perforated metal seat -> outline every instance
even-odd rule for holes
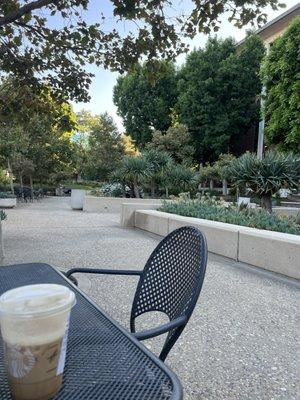
[[[132,307],[130,322],[131,331],[136,338],[143,340],[168,332],[163,348],[160,354],[160,359],[164,361],[186,325],[192,313],[198,299],[204,279],[207,261],[207,246],[205,237],[199,230],[193,227],[186,226],[173,231],[160,242],[149,258],[143,271],[125,270],[112,270],[85,268],[74,268],[65,273],[69,277],[76,272],[82,272],[103,274],[136,275],[140,276]],[[156,328],[140,332],[135,331],[135,319],[143,314],[152,311],[158,311],[166,314],[171,321]]]

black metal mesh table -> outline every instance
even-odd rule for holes
[[[156,357],[142,345],[138,342],[124,329],[111,319],[94,303],[65,279],[63,275],[47,264],[23,264],[19,265],[0,267],[0,295],[7,290],[24,285],[43,283],[55,283],[65,285],[74,291],[76,295],[77,303],[72,310],[65,370],[62,389],[54,400],[109,400],[153,400],[182,399],[182,389],[177,377]],[[11,397],[3,365],[3,346],[0,345],[0,400],[11,400]]]

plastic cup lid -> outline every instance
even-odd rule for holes
[[[0,296],[0,314],[8,316],[9,315],[17,317],[32,317],[45,316],[58,313],[72,307],[75,303],[75,293],[66,287],[66,286],[54,284],[36,284],[34,285],[23,286],[6,292]]]

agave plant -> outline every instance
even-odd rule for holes
[[[268,152],[262,160],[259,160],[255,154],[250,153],[246,153],[234,161],[228,169],[233,185],[239,188],[244,187],[250,188],[262,201],[262,207],[270,213],[272,212],[272,204],[271,197],[282,188],[293,189],[298,189],[300,184],[300,156],[296,155],[272,152]]]
[[[167,172],[172,162],[172,158],[167,152],[154,149],[150,149],[143,152],[143,156],[146,160],[149,167],[147,177],[145,181],[149,182],[151,190],[151,197],[153,198],[155,197],[157,185],[162,181],[164,176]]]

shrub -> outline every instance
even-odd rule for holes
[[[278,216],[275,214],[270,214],[264,210],[256,210],[249,208],[238,209],[236,205],[231,205],[223,201],[219,201],[204,195],[202,198],[195,200],[180,199],[175,201],[168,202],[164,202],[162,206],[159,210],[162,211],[185,216],[205,219],[245,226],[255,228],[275,231],[293,234],[300,234],[300,226],[294,217],[288,217]]]
[[[7,215],[6,214],[3,210],[0,210],[0,222],[6,219]]]
[[[121,184],[119,183],[106,183],[101,186],[100,193],[103,195],[101,196],[110,197],[123,197],[123,188]]]
[[[0,192],[0,198],[4,199],[11,198],[15,198],[16,196],[9,192]]]

